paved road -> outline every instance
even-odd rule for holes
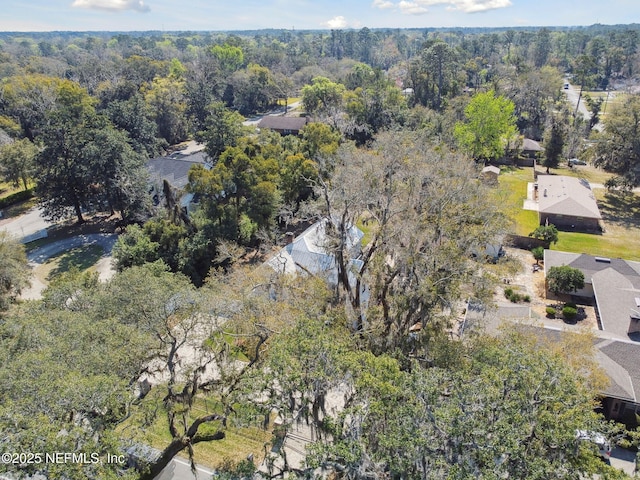
[[[197,478],[191,471],[189,462],[180,458],[174,458],[172,461],[154,480],[208,480],[212,478],[215,472],[206,468],[197,465]]]
[[[8,232],[19,239],[23,239],[23,238],[45,229],[46,229],[53,224],[44,219],[41,215],[42,212],[40,208],[34,207],[26,212],[26,213],[14,219],[3,219],[0,223],[0,230],[4,230]]]
[[[49,258],[63,252],[86,245],[97,245],[103,248],[104,256],[96,263],[96,269],[98,272],[100,280],[105,281],[112,277],[115,272],[111,264],[111,252],[117,238],[116,234],[86,234],[56,241],[35,249],[27,254],[27,259],[30,266],[34,269],[46,262]],[[23,290],[20,298],[35,300],[42,298],[42,292],[46,286],[34,275],[32,275],[30,288]]]

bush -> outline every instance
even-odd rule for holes
[[[504,289],[504,294],[507,299],[510,299],[513,294],[514,293],[512,288],[508,288]]]
[[[556,309],[552,307],[546,307],[546,311],[547,317],[551,318],[555,318],[556,313]]]
[[[567,305],[563,307],[562,312],[563,316],[567,319],[572,319],[576,317],[577,313],[577,309],[568,305]]]
[[[0,209],[4,208],[29,199],[33,197],[34,195],[33,189],[29,189],[25,190],[19,191],[1,199],[0,200]]]
[[[528,295],[524,295],[523,300],[524,302],[529,303],[531,302],[531,297]]]

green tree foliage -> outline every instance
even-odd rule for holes
[[[61,87],[56,107],[48,115],[48,124],[40,137],[44,147],[36,159],[37,171],[37,190],[46,215],[54,219],[65,217],[69,208],[73,209],[79,223],[84,222],[83,211],[118,210],[127,218],[145,209],[146,179],[142,157],[133,151],[125,134],[117,130],[104,118],[96,115],[91,97],[77,85],[70,82]]]
[[[481,185],[473,179],[473,169],[468,160],[433,148],[421,136],[397,133],[381,136],[370,151],[343,149],[339,154],[335,171],[330,181],[324,182],[322,191],[326,218],[339,219],[329,233],[332,239],[331,247],[336,256],[339,284],[354,316],[353,323],[356,330],[363,330],[375,349],[401,348],[411,349],[408,335],[410,327],[422,321],[423,328],[433,325],[435,329],[448,322],[446,311],[459,293],[463,280],[473,278],[475,266],[467,261],[475,247],[493,242],[493,236],[502,230],[502,218]],[[349,263],[352,258],[350,228],[362,220],[368,223],[369,239],[356,268]],[[370,294],[366,307],[361,295],[363,285],[367,285]]]
[[[242,124],[244,118],[237,112],[230,110],[225,107],[223,102],[214,102],[207,107],[206,130],[198,134],[206,144],[206,150],[209,156],[215,161],[226,148],[236,146],[239,139],[244,134],[244,128]]]
[[[408,478],[482,478],[496,475],[511,478],[575,478],[576,471],[586,475],[613,471],[596,458],[596,453],[578,442],[575,433],[577,429],[599,430],[605,427],[593,410],[593,393],[588,379],[581,375],[578,365],[567,361],[561,349],[539,344],[522,334],[513,332],[497,338],[480,337],[465,344],[438,339],[439,348],[430,349],[428,366],[416,362],[405,370],[399,361],[386,355],[375,356],[354,350],[338,327],[327,328],[316,323],[300,323],[296,330],[276,340],[270,371],[275,374],[279,385],[285,385],[280,414],[293,424],[293,412],[300,412],[315,429],[317,441],[308,448],[307,462],[310,467],[322,467],[348,476],[378,478],[387,475]],[[326,399],[331,391],[343,393],[345,407],[332,414]],[[288,402],[287,393],[290,387],[296,393],[294,402]],[[287,370],[287,359],[296,367]]]
[[[325,115],[332,117],[341,108],[343,95],[346,90],[344,85],[332,81],[325,77],[316,77],[312,79],[312,84],[304,86],[301,91],[303,104],[306,112],[310,114]]]
[[[148,88],[144,90],[145,101],[148,103],[155,117],[155,121],[158,127],[158,133],[168,144],[173,145],[186,140],[189,129],[189,123],[186,116],[187,106],[184,79],[172,77],[156,77]]]
[[[17,188],[21,183],[24,190],[28,189],[30,181],[34,173],[35,159],[38,153],[38,147],[27,139],[22,139],[5,145],[0,146],[0,175],[7,181],[12,182]]]
[[[9,234],[4,231],[0,231],[0,310],[5,309],[13,298],[25,287],[29,285],[29,271],[27,267],[27,263],[24,246],[11,238]]]
[[[640,96],[632,94],[626,102],[613,106],[608,112],[605,121],[605,130],[601,135],[601,140],[595,145],[595,164],[617,175],[617,184],[627,189],[640,185]]]
[[[545,241],[549,244],[557,243],[558,239],[558,231],[556,226],[552,224],[547,225],[540,225],[532,232],[528,235],[534,238]]]
[[[547,174],[550,168],[558,168],[560,157],[563,151],[565,140],[565,129],[563,124],[556,118],[552,118],[551,123],[546,132],[544,146],[545,157],[542,164],[547,168]]]
[[[583,273],[578,269],[567,266],[561,266],[559,267],[551,267],[546,275],[548,289],[555,294],[575,292],[580,289],[584,288],[584,282],[585,278]]]
[[[134,266],[139,266],[158,260],[158,256],[159,244],[151,240],[141,227],[137,225],[129,225],[125,233],[119,236],[114,246],[112,253],[117,270],[121,271],[126,268]]]
[[[516,133],[513,102],[501,96],[496,96],[492,90],[487,92],[475,94],[465,109],[465,122],[458,122],[455,127],[455,137],[459,144],[470,156],[479,161],[486,161],[498,158],[504,155],[507,143]]]
[[[544,259],[544,247],[538,246],[539,247],[534,247],[531,251],[534,258],[536,260],[536,264],[537,264],[542,260]]]

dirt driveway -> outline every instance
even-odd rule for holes
[[[515,259],[521,264],[521,269],[511,278],[507,280],[511,283],[503,283],[496,293],[496,302],[505,302],[504,290],[509,287],[524,295],[529,295],[531,300],[529,304],[532,312],[532,317],[538,319],[545,319],[545,322],[555,324],[559,327],[569,327],[573,325],[579,325],[591,328],[598,329],[594,307],[590,305],[578,305],[583,318],[573,322],[567,322],[561,318],[557,319],[546,319],[546,307],[551,306],[556,308],[560,301],[553,298],[546,298],[544,284],[544,273],[542,263],[540,270],[534,272],[533,266],[535,262],[530,251],[509,247],[505,248],[508,257]]]

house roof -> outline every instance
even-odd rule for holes
[[[538,175],[538,196],[539,212],[542,213],[578,217],[600,219],[601,217],[597,204],[589,183],[585,180],[567,176],[547,175]]]
[[[494,166],[487,166],[482,169],[482,173],[494,173],[497,175],[501,174],[500,173],[500,169],[498,167]]]
[[[523,150],[530,151],[542,151],[544,150],[537,141],[531,139],[525,138],[524,137],[522,146]]]
[[[640,262],[636,262],[613,258],[596,257],[589,255],[545,250],[544,260],[545,266],[545,271],[554,266],[566,265],[581,270],[585,277],[585,284],[592,284],[595,298],[603,330],[614,333],[622,338],[628,338],[629,325],[633,311],[640,312],[640,307],[636,298],[640,299]]]
[[[609,396],[636,403],[640,403],[638,396],[640,393],[640,363],[638,360],[640,357],[640,345],[626,342],[604,339],[598,339],[596,342],[597,353],[596,358],[601,367],[605,370],[611,382],[608,388],[603,393]]]
[[[258,124],[258,128],[267,128],[275,130],[283,130],[300,131],[308,122],[308,117],[286,117],[277,115],[279,116],[266,116],[262,118]]]
[[[337,267],[334,256],[331,252],[330,241],[326,231],[326,227],[329,220],[325,219],[314,224],[297,237],[292,242],[281,249],[267,264],[279,272],[293,274],[301,272],[309,273],[313,275],[327,274],[329,283],[337,284]],[[355,256],[359,254],[361,241],[364,235],[357,227],[353,226],[348,229],[346,248]],[[354,268],[359,268],[358,260],[349,261]]]
[[[167,180],[172,187],[182,189],[188,184],[188,172],[192,165],[199,164],[207,165],[208,158],[205,152],[200,151],[192,154],[183,154],[179,152],[172,154],[169,156],[150,159],[147,163],[147,167],[153,180],[160,182]]]

